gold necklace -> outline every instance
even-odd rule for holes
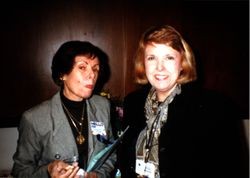
[[[80,122],[76,119],[74,117],[66,107],[62,101],[62,105],[66,112],[69,117],[70,120],[78,133],[78,137],[77,135],[76,140],[77,144],[81,145],[82,144],[85,142],[85,139],[82,133],[83,126],[84,116],[83,118],[84,109],[83,109],[81,117],[81,122]],[[76,122],[80,127],[80,129],[77,127]]]

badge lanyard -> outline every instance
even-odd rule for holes
[[[145,162],[148,162],[150,152],[153,145],[153,141],[155,133],[157,129],[157,125],[158,125],[161,114],[161,109],[159,109],[159,111],[157,113],[156,117],[153,122],[149,133],[149,137],[150,138],[146,139],[146,143],[145,147],[146,151],[145,158]]]

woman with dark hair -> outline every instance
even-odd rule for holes
[[[107,57],[103,51],[89,42],[83,41],[68,41],[60,46],[53,58],[52,65],[52,77],[54,81],[61,89],[51,99],[47,100],[23,113],[19,128],[19,138],[16,152],[13,157],[14,163],[12,174],[15,177],[79,177],[78,172],[80,168],[86,169],[90,159],[107,146],[102,140],[98,139],[100,136],[108,140],[113,140],[112,131],[110,121],[110,103],[106,98],[93,94],[98,78],[102,76],[105,67],[107,63]],[[116,161],[116,155],[114,152],[103,165],[98,170],[89,173],[85,173],[85,177],[110,177]]]
[[[140,177],[151,178],[221,178],[242,177],[246,175],[242,161],[239,125],[239,115],[237,115],[237,108],[226,98],[214,92],[208,91],[203,89],[194,82],[197,78],[196,63],[193,53],[190,47],[177,30],[176,31],[173,27],[166,25],[149,28],[141,37],[135,59],[135,77],[138,84],[148,84],[146,88],[129,94],[124,99],[124,126],[130,125],[130,129],[128,133],[124,138],[121,156],[122,162],[121,171],[124,178]]]

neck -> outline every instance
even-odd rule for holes
[[[74,101],[67,98],[63,93],[62,91],[60,94],[61,98],[61,100],[70,112],[76,113],[82,113],[83,107],[85,103],[85,100],[79,101]],[[80,114],[76,114],[78,115]]]
[[[166,91],[160,91],[156,90],[157,100],[160,102],[166,101],[164,100],[172,93],[175,88],[177,84],[175,84],[170,90]]]
[[[76,95],[72,94],[73,93],[68,90],[69,89],[64,88],[62,93],[63,93],[64,96],[69,100],[77,102],[81,102],[83,99],[83,98]]]

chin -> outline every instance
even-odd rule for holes
[[[84,100],[85,99],[89,98],[92,94],[92,92],[90,93],[85,93],[83,96]]]
[[[163,87],[155,87],[156,91],[163,92],[168,92],[169,90],[169,88]]]
[[[156,90],[166,90],[170,88],[165,86],[160,85],[162,86],[157,85],[159,86],[155,86]]]

